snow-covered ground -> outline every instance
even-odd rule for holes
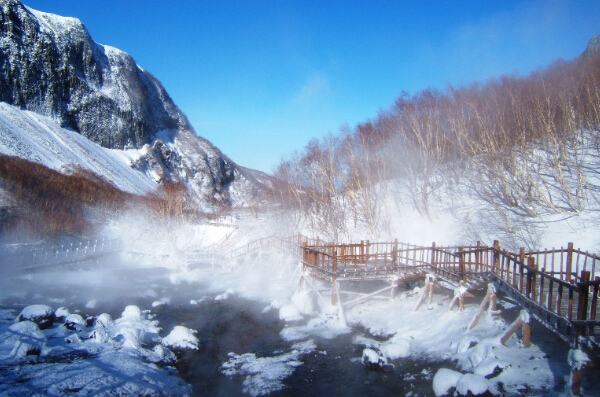
[[[266,395],[285,388],[285,380],[302,364],[307,354],[320,354],[312,341],[316,338],[333,340],[361,329],[367,332],[354,335],[352,343],[363,348],[363,355],[353,359],[399,367],[406,357],[455,363],[430,375],[432,392],[439,396],[451,390],[476,392],[485,389],[496,395],[564,395],[570,369],[567,359],[568,346],[542,327],[534,325],[531,348],[522,347],[519,332],[504,346],[498,341],[520,310],[506,302],[502,303],[503,316],[486,315],[472,331],[466,328],[479,308],[481,298],[468,299],[464,311],[448,311],[452,293],[436,289],[433,302],[413,311],[421,291],[416,286],[399,292],[395,298],[374,299],[351,306],[345,313],[345,325],[338,309],[330,304],[326,291],[320,299],[311,289],[297,290],[300,273],[297,260],[281,253],[257,251],[236,259],[236,267],[209,262],[201,254],[219,247],[225,251],[242,246],[252,239],[267,236],[280,221],[277,217],[245,215],[210,224],[158,224],[126,217],[108,226],[106,232],[127,242],[122,261],[87,270],[25,275],[3,282],[1,296],[4,302],[60,306],[91,317],[85,325],[76,322],[73,331],[58,323],[46,330],[14,322],[19,313],[9,308],[3,310],[0,327],[1,359],[8,385],[2,390],[51,390],[62,396],[70,390],[79,393],[121,385],[130,395],[149,394],[190,394],[189,386],[176,377],[169,346],[193,348],[194,330],[176,327],[170,333],[159,329],[160,325],[153,322],[151,310],[168,310],[171,305],[195,305],[212,293],[213,299],[225,301],[233,296],[264,302],[265,312],[275,310],[288,325],[280,332],[280,338],[293,344],[292,349],[265,356],[252,351],[235,351],[222,363],[221,374],[243,379],[245,394]],[[139,309],[134,305],[141,297],[153,304]],[[126,309],[119,318],[116,311],[119,304]],[[105,311],[116,313],[112,322]],[[27,355],[28,348],[32,346],[33,355]],[[593,395],[593,391],[584,390],[585,395]],[[124,379],[124,374],[138,374]],[[69,312],[63,308],[57,315]],[[91,379],[104,379],[94,384]]]
[[[179,326],[164,337],[160,338],[161,329],[150,313],[141,311],[137,306],[127,306],[120,317],[114,320],[106,312],[94,317],[83,318],[80,314],[71,314],[67,308],[61,307],[55,311],[44,305],[33,305],[24,308],[17,317],[14,310],[4,309],[0,311],[0,360],[2,380],[0,384],[0,395],[141,395],[154,396],[169,395],[178,396],[191,395],[192,390],[178,375],[174,367],[176,358],[170,348],[196,349],[198,341],[193,335],[192,330]],[[54,319],[48,324],[41,321],[42,317]]]

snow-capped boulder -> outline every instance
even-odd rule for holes
[[[167,336],[162,339],[162,344],[169,347],[179,349],[187,349],[198,350],[199,341],[198,339],[194,334],[198,332],[183,326],[175,326],[173,330]]]
[[[364,348],[362,355],[362,359],[363,363],[366,367],[370,369],[383,370],[385,371],[393,369],[393,365],[389,364],[387,358],[375,350],[370,348]]]
[[[155,354],[157,361],[166,364],[172,364],[176,362],[177,358],[175,354],[170,350],[159,344],[159,345],[154,346],[153,351]]]
[[[53,324],[55,320],[54,310],[50,307],[46,305],[31,305],[24,308],[18,316],[17,321],[29,321],[33,322],[37,324],[41,330],[50,328]]]
[[[115,323],[109,313],[102,313],[96,318],[95,323],[95,328],[107,328],[113,325]]]
[[[474,369],[478,367],[484,360],[489,359],[497,359],[493,351],[493,346],[487,343],[480,343],[474,347],[470,351],[468,358],[472,368]]]
[[[39,356],[46,343],[46,338],[44,334],[40,329],[37,323],[31,321],[26,320],[13,324],[9,327],[10,335],[4,343],[12,343],[13,347],[10,355],[11,357],[20,358],[30,355],[34,355]]]
[[[433,386],[434,392],[437,397],[446,395],[450,393],[451,389],[455,389],[458,381],[463,375],[459,372],[444,368],[440,368],[436,373],[433,379]]]
[[[124,310],[121,315],[121,320],[128,319],[140,319],[142,314],[142,313],[139,307],[135,305],[128,305]]]
[[[281,307],[279,311],[279,318],[287,322],[296,321],[303,319],[303,318],[298,307],[293,304],[289,304]]]
[[[392,360],[407,357],[410,355],[410,341],[404,338],[396,336],[389,340],[390,341],[385,342],[380,345],[380,350],[383,355]]]
[[[65,307],[59,307],[55,312],[55,317],[57,321],[64,322],[65,318],[70,314],[70,311]]]
[[[159,340],[158,333],[160,328],[157,321],[149,319],[148,314],[141,311],[138,306],[131,305],[126,307],[122,314],[122,317],[116,320],[110,328],[110,333],[111,337],[122,342],[123,346],[138,350],[143,346]]]
[[[106,331],[105,329],[101,328],[95,328],[89,335],[89,339],[93,340],[99,343],[106,343],[110,341],[110,336]]]
[[[503,369],[509,366],[506,362],[499,360],[494,357],[487,357],[475,368],[474,373],[478,375],[484,376],[487,380],[497,376],[501,373]]]
[[[85,319],[79,314],[70,314],[65,318],[64,325],[67,329],[75,331],[79,331],[83,330],[86,326],[87,324]]]
[[[471,374],[465,374],[457,381],[456,388],[457,393],[461,396],[481,396],[490,395],[489,387],[490,385],[488,381],[485,377],[479,375]]]

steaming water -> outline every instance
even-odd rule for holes
[[[206,300],[194,307],[171,308],[160,313],[157,318],[166,328],[183,320],[186,326],[197,330],[201,349],[180,354],[179,370],[181,374],[193,387],[196,395],[225,396],[243,395],[244,375],[226,376],[218,369],[229,359],[228,352],[239,354],[253,352],[258,357],[272,357],[291,350],[293,343],[284,341],[278,334],[287,325],[279,319],[277,311],[263,312],[264,304],[233,298],[223,301]],[[369,370],[360,362],[363,346],[353,344],[352,339],[358,334],[365,335],[365,330],[358,329],[351,333],[343,335],[332,340],[311,336],[316,346],[314,351],[301,356],[302,365],[296,367],[293,373],[283,381],[284,390],[269,393],[273,396],[354,396],[425,395],[432,395],[432,378],[438,368],[450,365],[446,363],[434,363],[411,359],[394,360],[395,368],[389,371]]]
[[[47,304],[55,308],[63,306],[74,312],[79,311],[83,314],[97,315],[105,311],[117,319],[126,305],[136,304],[142,309],[150,309],[156,314],[165,335],[174,325],[183,325],[196,330],[200,343],[199,351],[180,351],[178,367],[181,376],[193,386],[195,395],[226,396],[243,395],[245,375],[226,376],[220,367],[229,360],[229,353],[241,354],[253,353],[258,357],[275,357],[291,350],[294,343],[281,339],[280,332],[287,324],[279,319],[278,310],[264,310],[268,303],[245,300],[234,295],[224,300],[215,300],[216,292],[208,292],[208,286],[198,283],[173,285],[169,279],[170,270],[163,268],[117,268],[105,267],[100,269],[31,274],[13,278],[4,278],[1,283],[0,306],[18,309],[29,304]],[[313,395],[347,396],[432,395],[432,378],[438,368],[449,363],[434,364],[412,359],[396,360],[394,369],[386,372],[367,369],[360,361],[364,346],[352,344],[352,339],[356,334],[367,335],[364,330],[358,329],[353,332],[331,339],[309,336],[316,347],[298,359],[301,363],[282,381],[283,389],[279,391],[266,391],[270,395],[300,396]],[[167,297],[170,304],[153,308],[152,303]],[[199,300],[197,305],[190,304],[191,299]]]

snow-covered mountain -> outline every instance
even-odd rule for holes
[[[156,190],[162,180],[185,183],[201,210],[209,210],[222,206],[251,206],[266,186],[258,180],[268,181],[267,175],[238,166],[209,142],[195,134],[185,115],[175,105],[159,81],[135,63],[131,56],[115,48],[94,42],[86,28],[79,20],[36,11],[25,6],[17,0],[4,0],[0,4],[0,102],[5,102],[0,108],[0,152],[19,156],[61,170],[76,166],[98,174],[120,188],[133,193],[145,193]]]

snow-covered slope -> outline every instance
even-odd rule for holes
[[[145,194],[155,192],[158,186],[151,173],[142,173],[129,165],[144,153],[138,150],[122,151],[104,148],[73,131],[62,128],[48,118],[29,111],[22,111],[10,105],[0,102],[0,153],[20,157],[68,174],[78,169],[86,170],[102,177],[121,190],[136,194]]]
[[[138,65],[130,55],[115,48],[94,42],[81,21],[30,9],[17,0],[7,0],[0,3],[0,101],[16,107],[11,110],[4,106],[2,113],[12,133],[3,132],[7,142],[0,142],[5,151],[56,168],[56,164],[79,166],[108,179],[124,190],[139,193],[153,191],[163,180],[187,184],[197,208],[208,211],[221,207],[254,205],[265,186],[255,177],[255,173],[239,167],[208,141],[196,135],[186,116],[178,109],[158,80]],[[120,149],[119,153],[107,152],[98,159],[85,158],[94,153],[89,144],[74,136],[74,132],[107,149]],[[30,113],[18,115],[23,109],[45,116],[42,122]],[[123,171],[122,163],[128,164],[138,172]],[[44,134],[40,130],[50,130],[52,134]],[[141,175],[142,181],[131,181]],[[121,174],[125,180],[117,182]],[[68,128],[68,133],[58,127]]]

